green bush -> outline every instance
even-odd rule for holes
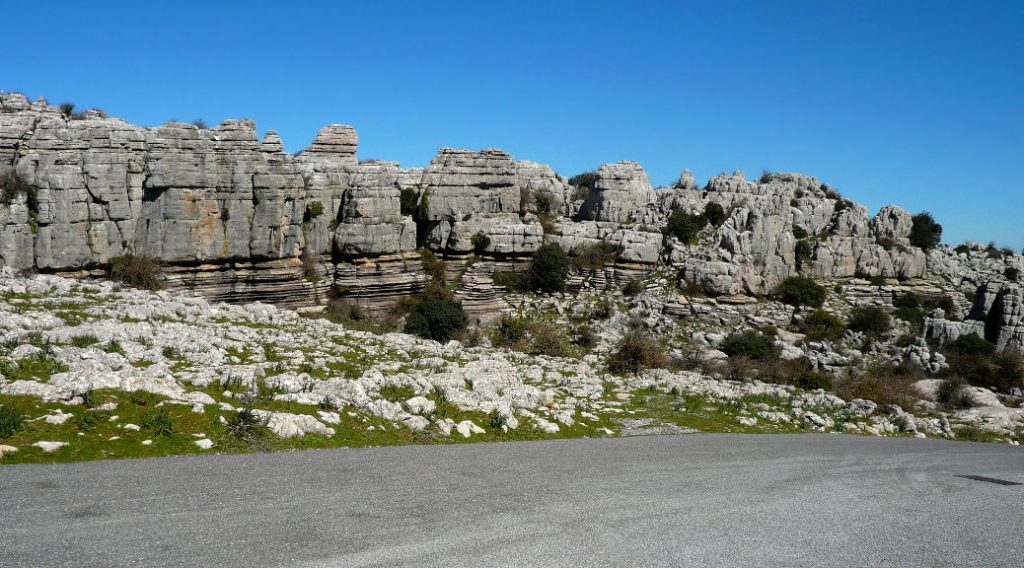
[[[323,203],[319,201],[313,201],[307,205],[305,212],[305,221],[310,221],[323,215],[325,209]]]
[[[24,416],[20,410],[11,406],[4,405],[0,405],[0,438],[12,437],[15,433],[24,428],[25,424]]]
[[[524,318],[506,317],[501,318],[492,335],[492,342],[495,346],[502,347],[518,345],[525,341],[530,331],[530,322]]]
[[[444,261],[438,258],[433,251],[424,248],[419,251],[425,273],[431,278],[432,282],[439,285],[444,285],[446,278],[446,265]]]
[[[848,326],[851,330],[861,332],[871,337],[879,337],[888,332],[891,328],[891,319],[888,313],[884,310],[878,307],[872,306],[857,307],[852,310],[848,319]]]
[[[955,340],[946,344],[942,347],[941,351],[948,356],[958,356],[962,355],[975,356],[990,357],[994,355],[997,349],[996,345],[974,334],[969,334],[961,336]]]
[[[489,237],[485,234],[479,232],[471,236],[471,243],[473,246],[474,250],[477,254],[481,254],[489,247],[491,242]]]
[[[534,255],[528,278],[530,288],[535,291],[543,293],[549,293],[563,290],[569,273],[570,264],[567,255],[559,246],[552,244],[545,244],[540,247]]]
[[[718,349],[732,357],[741,357],[757,361],[766,361],[777,360],[781,355],[781,349],[772,338],[753,330],[748,330],[740,333],[732,333],[719,344]]]
[[[806,239],[798,240],[795,246],[795,256],[798,271],[803,271],[805,267],[813,262],[814,258],[814,249],[812,244]]]
[[[718,227],[722,225],[726,219],[726,212],[720,203],[710,202],[705,207],[704,212],[704,216],[708,224],[714,227]]]
[[[412,309],[406,317],[405,332],[424,338],[442,342],[451,340],[468,326],[468,318],[460,302],[439,293],[427,293]]]
[[[0,171],[0,204],[6,205],[10,205],[14,199],[18,196],[24,195],[26,199],[26,204],[31,216],[34,216],[38,211],[38,188],[22,179],[13,168]]]
[[[945,354],[949,368],[943,372],[945,377],[960,377],[969,384],[1008,392],[1015,388],[1024,388],[1024,357],[1019,350],[1008,349],[998,352],[995,345],[975,335],[963,335],[956,340],[945,345],[940,350]]]
[[[411,216],[417,213],[419,197],[418,192],[412,188],[403,188],[400,193],[400,208],[402,216]]]
[[[694,215],[686,212],[681,209],[676,209],[670,214],[666,227],[662,230],[665,234],[674,236],[682,242],[688,244],[693,244],[702,229],[707,226],[708,221],[705,215],[701,214]]]
[[[792,230],[793,236],[797,239],[806,239],[809,235],[805,229],[800,226],[794,225]]]
[[[523,278],[517,273],[513,271],[495,271],[492,275],[492,279],[495,285],[502,287],[511,292],[520,291],[524,290],[524,285]]]
[[[810,277],[798,276],[790,276],[783,280],[776,288],[774,293],[776,298],[785,303],[799,308],[804,307],[820,308],[824,304],[827,294],[827,290]]]
[[[110,258],[110,275],[111,279],[135,288],[147,290],[160,290],[164,284],[164,279],[161,267],[154,258],[143,255],[125,255],[116,257]]]
[[[1020,276],[1020,270],[1015,267],[1009,267],[1004,270],[1004,276],[1007,280],[1011,282],[1015,282],[1019,280]]]
[[[796,376],[793,381],[794,385],[804,390],[817,390],[815,389],[831,390],[832,386],[832,377],[825,373],[814,371],[807,371]]]
[[[607,363],[609,371],[618,374],[635,374],[647,368],[665,367],[666,359],[663,348],[658,341],[646,333],[638,330],[631,330],[625,334],[616,345],[614,350],[609,356]]]
[[[800,332],[806,335],[809,340],[814,341],[838,339],[842,335],[846,328],[845,323],[838,317],[830,313],[823,310],[817,310],[805,316],[800,323],[798,328]]]
[[[641,281],[637,280],[630,280],[625,283],[622,290],[624,295],[631,297],[638,295],[646,290],[646,288]]]
[[[531,335],[528,353],[532,355],[541,355],[555,357],[565,357],[571,355],[567,334],[557,326],[551,323],[544,322],[532,326],[530,335]]]
[[[909,237],[911,244],[926,251],[930,250],[937,246],[941,241],[941,237],[943,230],[942,226],[936,222],[930,213],[926,212],[922,212],[912,217],[912,225],[911,232]]]

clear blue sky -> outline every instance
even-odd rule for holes
[[[887,203],[932,212],[946,228],[945,241],[980,240],[1024,248],[1024,183],[1024,1],[835,1],[614,3],[610,2],[377,2],[80,2],[12,2],[4,8],[4,57],[0,59],[0,89],[103,109],[134,122],[154,126],[169,119],[217,121],[245,116],[255,119],[260,130],[277,129],[292,152],[306,146],[323,123],[351,123],[360,133],[360,157],[396,160],[408,166],[426,165],[438,147],[501,148],[520,158],[544,161],[566,176],[623,158],[641,162],[656,185],[671,183],[686,166],[702,181],[721,171],[739,169],[754,177],[764,169],[807,172],[874,210]]]

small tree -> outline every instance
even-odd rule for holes
[[[827,296],[827,290],[810,277],[800,276],[790,276],[783,280],[776,288],[774,294],[780,301],[798,308],[803,307],[821,308]]]
[[[941,237],[943,230],[942,226],[936,222],[929,212],[923,212],[913,216],[911,232],[909,238],[911,244],[924,250],[928,251],[937,246],[941,241]]]
[[[418,206],[419,194],[414,188],[403,188],[400,193],[400,211],[403,216],[411,216],[416,214]]]
[[[823,310],[819,309],[807,315],[800,323],[798,327],[800,331],[806,335],[809,340],[816,341],[824,339],[833,340],[838,339],[846,329],[845,323],[834,315]]]
[[[531,289],[538,292],[547,293],[563,290],[569,271],[569,260],[566,254],[559,246],[552,244],[545,244],[540,247],[533,256],[533,261],[529,274],[529,281]]]

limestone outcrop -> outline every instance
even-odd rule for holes
[[[814,177],[796,173],[768,173],[752,181],[739,172],[714,176],[702,188],[688,169],[671,188],[653,188],[639,163],[625,161],[600,166],[586,186],[575,187],[545,164],[515,158],[504,151],[442,148],[426,168],[404,168],[395,162],[358,161],[358,135],[352,127],[334,123],[321,129],[309,146],[295,155],[287,153],[278,133],[270,130],[260,139],[252,120],[229,120],[211,128],[177,121],[147,129],[93,110],[70,115],[41,99],[32,103],[20,94],[0,94],[0,174],[10,172],[34,190],[4,194],[0,200],[0,266],[49,272],[101,274],[113,256],[147,254],[163,263],[172,287],[193,287],[215,300],[242,301],[255,299],[293,306],[320,302],[332,287],[377,310],[422,287],[427,280],[417,249],[429,248],[447,261],[452,275],[473,274],[461,293],[490,308],[498,304],[483,272],[493,266],[522,266],[544,242],[557,244],[575,256],[602,242],[617,250],[606,277],[632,278],[664,265],[686,282],[718,295],[764,295],[789,275],[808,274],[825,279],[885,278],[928,281],[953,294],[964,313],[973,303],[965,299],[981,287],[992,300],[977,321],[1000,319],[999,332],[984,332],[1006,345],[1018,340],[1014,291],[1003,289],[1009,269],[1024,269],[1019,257],[999,257],[982,247],[922,251],[910,243],[912,216],[900,207],[885,206],[874,216]],[[721,205],[726,218],[685,244],[663,230],[673,210],[701,215],[710,204]]]

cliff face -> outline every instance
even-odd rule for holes
[[[640,164],[625,162],[600,166],[588,190],[573,188],[547,165],[517,160],[501,150],[441,149],[426,168],[403,168],[392,162],[358,162],[358,134],[349,126],[329,125],[298,155],[288,155],[274,130],[260,140],[251,120],[230,120],[209,129],[175,121],[156,128],[139,127],[92,110],[72,117],[42,100],[31,103],[20,94],[0,94],[0,172],[11,171],[36,189],[35,195],[17,194],[0,201],[0,266],[65,273],[102,270],[112,257],[129,253],[153,256],[165,264],[171,286],[191,286],[215,300],[261,300],[290,305],[314,304],[334,285],[375,310],[422,287],[427,279],[417,249],[429,248],[448,260],[450,272],[464,275],[460,294],[483,312],[501,307],[490,281],[490,271],[523,265],[541,244],[552,241],[574,255],[602,241],[615,245],[618,254],[604,276],[621,279],[643,274],[660,264],[715,294],[766,294],[786,277],[801,272],[828,279],[883,277],[927,281],[961,297],[1000,279],[1006,261],[985,263],[943,247],[928,255],[910,244],[911,214],[895,206],[885,207],[874,216],[808,175],[778,172],[750,182],[741,173],[715,176],[702,189],[687,170],[673,188],[653,188]],[[684,243],[662,231],[673,209],[699,214],[710,202],[720,204],[727,215],[719,226],[705,228],[694,242]],[[972,303],[959,300],[979,320],[1006,320],[999,329],[1019,326],[1019,292],[991,290]],[[1018,342],[1019,331],[988,332],[1003,344]]]

